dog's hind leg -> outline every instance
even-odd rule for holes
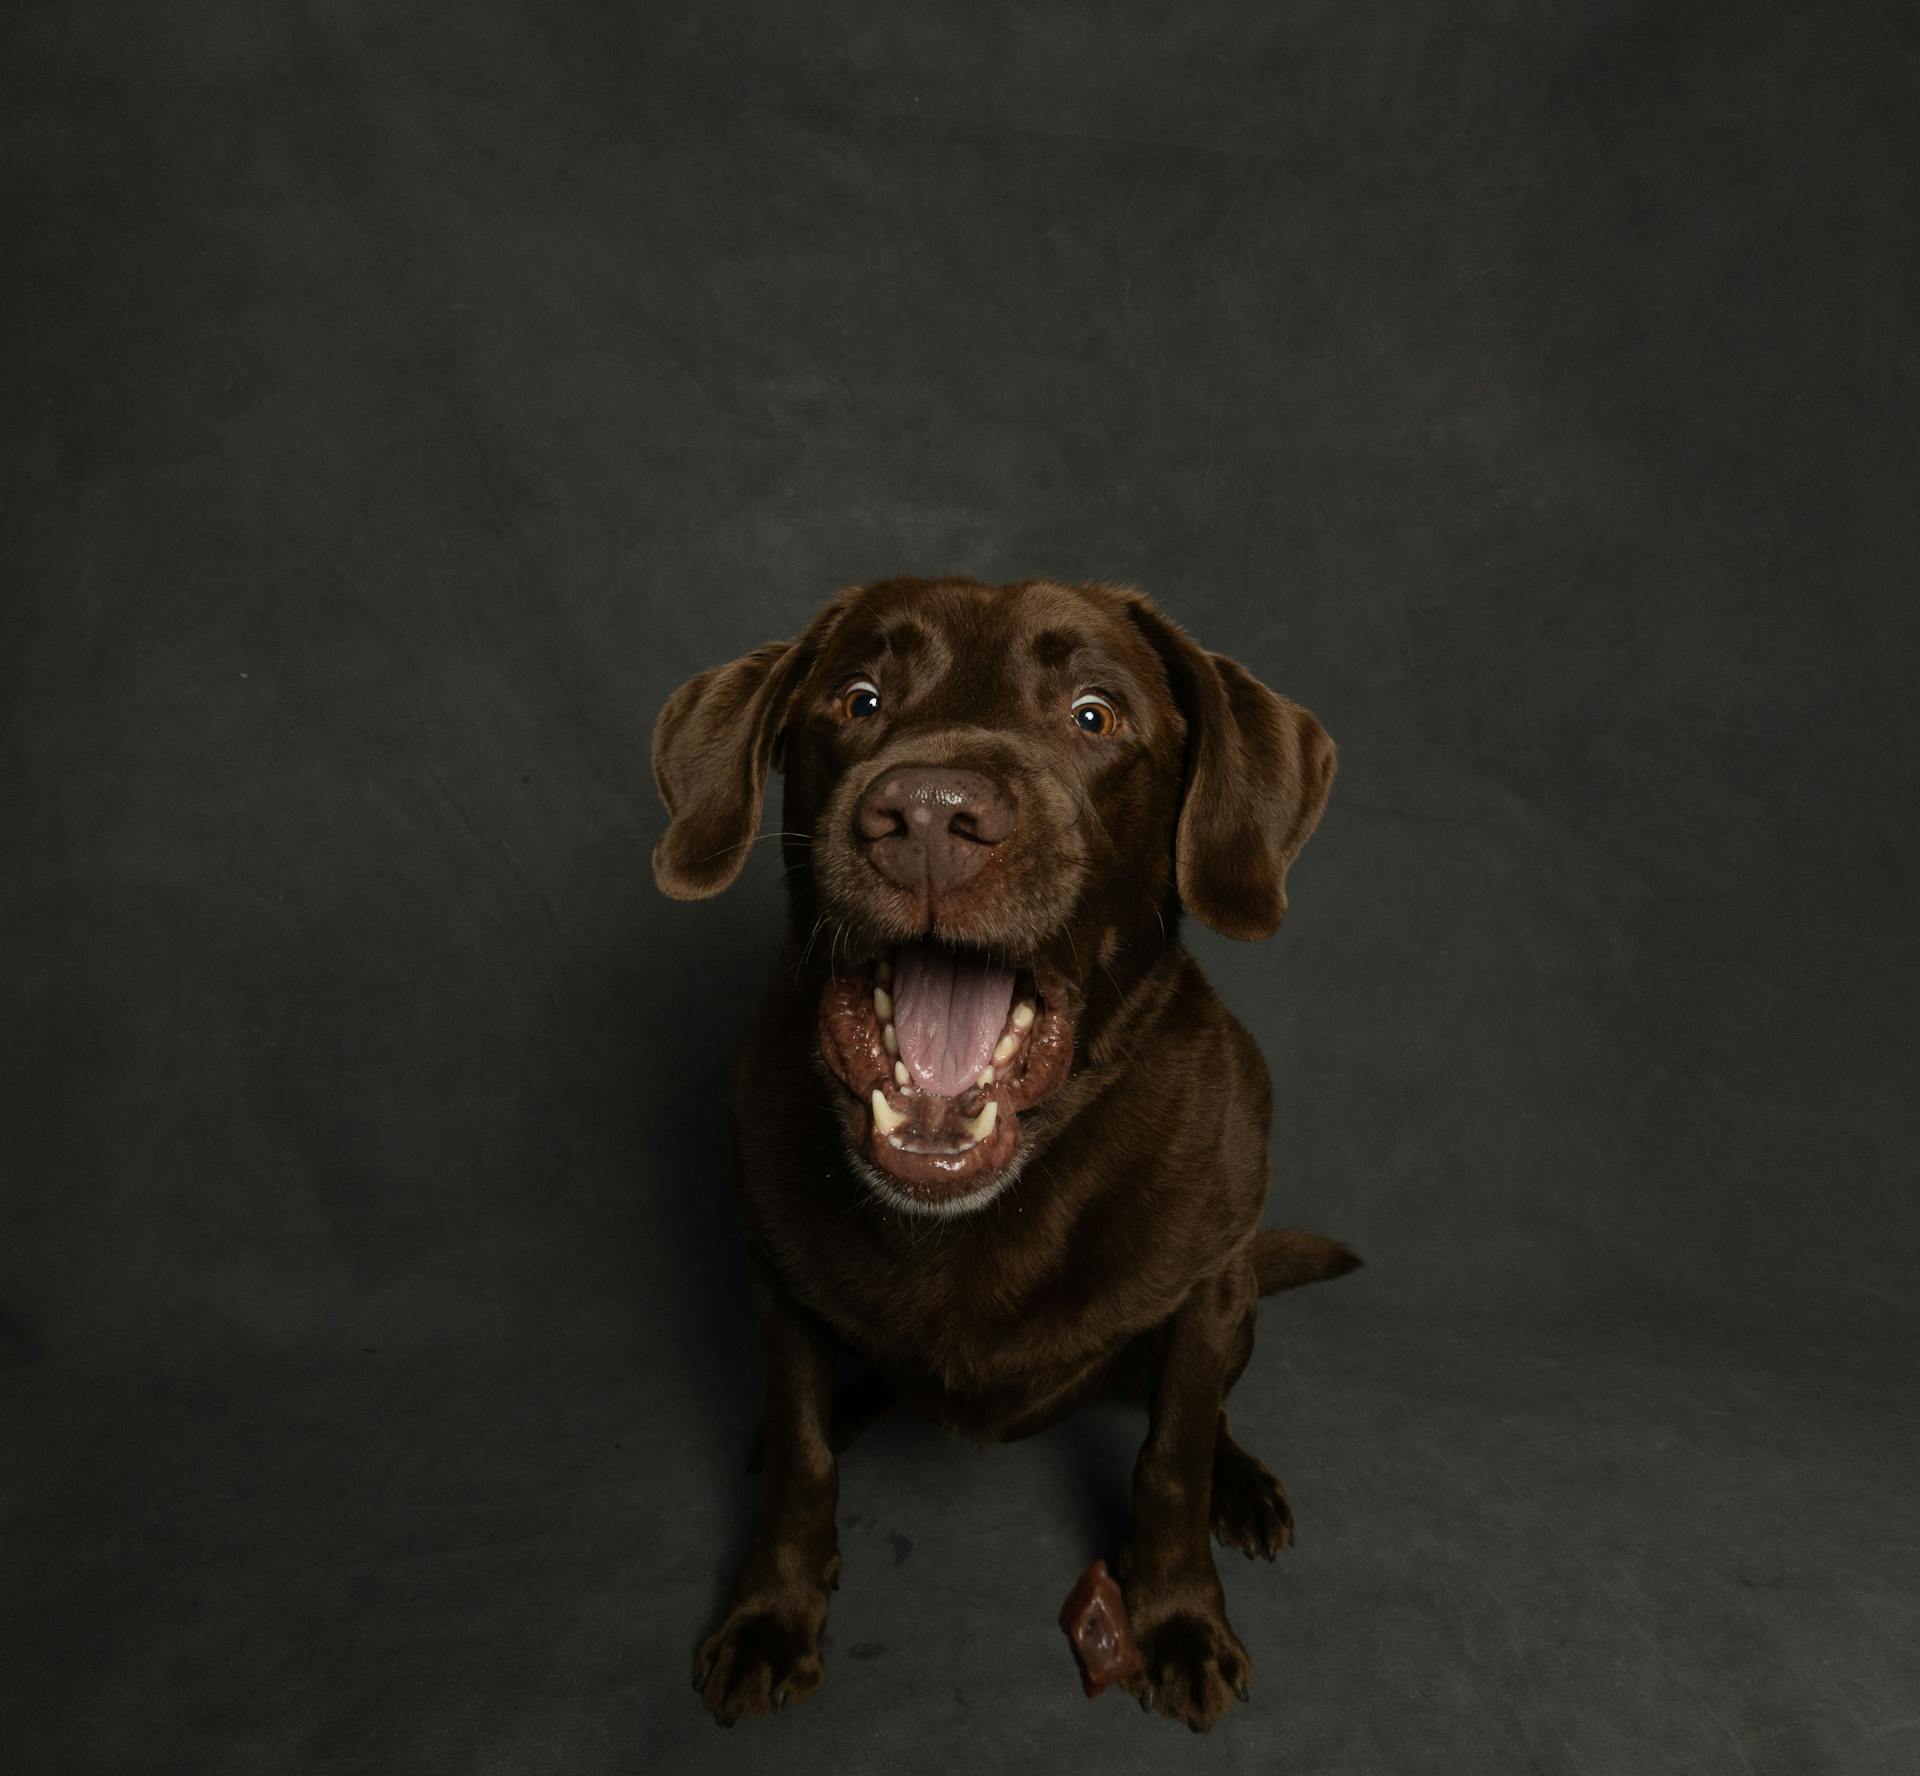
[[[1212,1473],[1211,1526],[1214,1537],[1225,1546],[1270,1560],[1294,1541],[1294,1519],[1284,1484],[1261,1462],[1232,1437],[1224,1409],[1219,1416]],[[1361,1266],[1361,1258],[1341,1242],[1297,1229],[1263,1229],[1254,1237],[1249,1256],[1258,1293],[1266,1295],[1339,1276]],[[1233,1370],[1228,1385],[1237,1377],[1252,1346],[1251,1317],[1244,1330],[1241,1361]]]
[[[1239,1445],[1231,1434],[1224,1409],[1219,1415],[1212,1466],[1210,1521],[1213,1536],[1224,1546],[1236,1549],[1250,1558],[1261,1556],[1271,1561],[1294,1540],[1293,1517],[1285,1486],[1261,1461]]]
[[[1232,1437],[1225,1408],[1219,1412],[1211,1474],[1210,1523],[1213,1536],[1224,1546],[1271,1560],[1293,1540],[1293,1517],[1284,1484],[1261,1462]],[[1257,1300],[1250,1303],[1236,1331],[1235,1359],[1229,1371],[1228,1388],[1243,1372],[1254,1345],[1258,1308]],[[1260,1281],[1257,1253],[1254,1264],[1255,1282]]]

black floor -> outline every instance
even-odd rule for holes
[[[1917,45],[1911,9],[1640,5],[1266,6],[201,4],[17,4],[0,23],[0,1005],[0,1768],[3,1774],[1051,1769],[1846,1776],[1920,1768],[1915,865]],[[889,1418],[847,1456],[827,1687],[803,1708],[719,1733],[687,1682],[743,1541],[756,1370],[725,1197],[719,1071],[782,917],[773,846],[714,904],[670,906],[651,887],[650,724],[675,683],[798,626],[839,583],[937,571],[1129,580],[1326,722],[1342,771],[1275,943],[1195,945],[1275,1067],[1274,1221],[1350,1238],[1366,1270],[1267,1307],[1234,1427],[1291,1485],[1301,1542],[1278,1566],[1223,1566],[1255,1696],[1204,1741],[1079,1688],[1054,1614],[1077,1573],[1112,1546],[1140,1425],[1116,1408],[988,1453]]]
[[[900,1769],[1162,1768],[1170,1756],[1244,1770],[1900,1771],[1912,1768],[1920,1548],[1910,1351],[1836,1334],[1759,1340],[1744,1326],[1650,1320],[1628,1326],[1397,1314],[1373,1278],[1267,1310],[1266,1344],[1235,1400],[1236,1431],[1289,1481],[1301,1539],[1275,1566],[1222,1555],[1231,1614],[1255,1664],[1254,1700],[1201,1744],[1114,1694],[1087,1704],[1054,1614],[1082,1565],[1111,1542],[1140,1423],[1112,1407],[1024,1444],[980,1451],[896,1418],[879,1421],[842,1465],[843,1584],[831,1613],[827,1686],[801,1709],[718,1733],[685,1682],[691,1643],[714,1610],[748,1509],[744,1417],[671,1372],[668,1355],[611,1344],[481,1364],[470,1353],[211,1366],[169,1385],[83,1384],[50,1362],[13,1377],[3,1402],[12,1540],[7,1596],[11,1768],[32,1770],[413,1771]]]

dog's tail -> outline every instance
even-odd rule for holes
[[[1261,1229],[1256,1233],[1250,1251],[1261,1296],[1341,1276],[1361,1266],[1364,1261],[1342,1242],[1300,1229]]]

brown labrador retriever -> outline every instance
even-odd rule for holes
[[[1178,939],[1180,911],[1241,940],[1270,936],[1284,918],[1286,871],[1320,819],[1334,773],[1335,747],[1312,715],[1192,640],[1134,590],[1109,586],[898,578],[841,592],[795,641],[770,644],[682,685],[658,717],[652,761],[671,821],[653,856],[658,885],[675,898],[706,898],[735,880],[758,829],[768,771],[783,768],[791,929],[732,1067],[731,1160],[763,1344],[766,1387],[758,1526],[729,1611],[696,1655],[695,1683],[722,1724],[806,1697],[822,1682],[821,1633],[838,1572],[836,1455],[856,1418],[897,1396],[957,1433],[988,1441],[1033,1433],[1109,1387],[1144,1392],[1151,1409],[1117,1567],[1144,1664],[1128,1685],[1144,1706],[1205,1730],[1248,1688],[1250,1661],[1228,1621],[1208,1538],[1269,1559],[1292,1538],[1285,1489],[1230,1433],[1222,1401],[1250,1358],[1260,1294],[1339,1273],[1359,1261],[1334,1240],[1258,1227],[1268,1185],[1269,1078],[1261,1054]],[[835,1402],[838,1349],[864,1357],[873,1378]]]

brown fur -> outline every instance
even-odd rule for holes
[[[1227,1620],[1208,1536],[1269,1559],[1292,1538],[1285,1489],[1229,1435],[1221,1402],[1251,1355],[1258,1295],[1339,1274],[1360,1262],[1338,1241],[1262,1229],[1271,1093],[1263,1057],[1177,939],[1182,910],[1237,938],[1269,936],[1285,917],[1287,870],[1319,819],[1334,775],[1334,746],[1311,715],[1192,640],[1133,590],[1107,586],[894,580],[840,593],[793,643],[772,644],[689,682],[668,701],[655,730],[654,772],[673,819],[655,854],[656,879],[669,895],[698,899],[732,882],[758,827],[767,773],[783,766],[791,929],[733,1064],[732,1167],[766,1360],[759,1524],[729,1611],[698,1652],[694,1680],[723,1724],[803,1697],[821,1682],[819,1639],[837,1573],[835,1448],[884,1400],[897,1397],[959,1434],[988,1441],[1036,1432],[1103,1390],[1137,1384],[1151,1404],[1119,1569],[1145,1666],[1130,1687],[1145,1705],[1204,1730],[1246,1689],[1251,1667]],[[1073,1067],[1058,1091],[1018,1113],[1019,1158],[985,1206],[945,1219],[906,1214],[849,1160],[872,1130],[860,1101],[821,1063],[817,1019],[828,976],[892,943],[930,933],[1031,961],[1072,1013]],[[875,774],[911,764],[989,773],[1019,805],[1019,829],[965,891],[916,899],[865,863],[853,809]],[[1069,700],[1090,681],[1121,710],[1121,730],[1095,739],[1068,720]],[[882,716],[854,722],[836,699],[855,672],[885,680]],[[834,1356],[846,1347],[876,1372],[859,1400],[833,1399]]]

